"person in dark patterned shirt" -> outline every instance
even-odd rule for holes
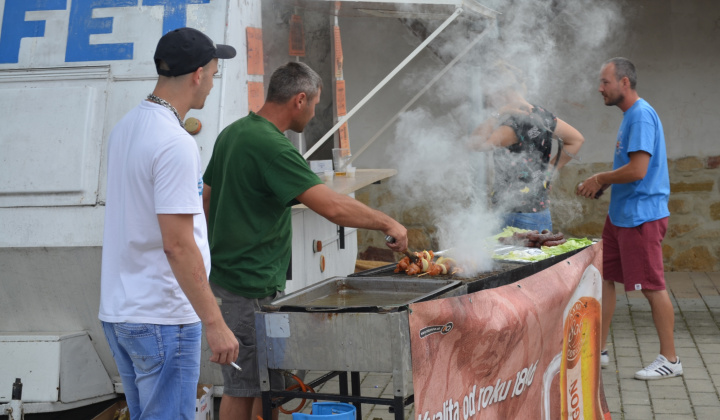
[[[491,199],[494,206],[502,215],[504,226],[541,231],[545,229],[552,231],[552,220],[549,208],[548,196],[549,186],[552,176],[578,153],[585,139],[579,131],[544,108],[529,102],[525,99],[526,89],[518,74],[518,70],[504,63],[499,63],[491,69],[493,84],[491,92],[486,96],[486,104],[497,111],[472,133],[472,148],[483,151],[492,151],[495,174]],[[561,152],[551,157],[553,138],[562,146]]]

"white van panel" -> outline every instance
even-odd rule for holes
[[[14,118],[8,118],[3,125],[3,132],[0,138],[0,147],[5,157],[0,168],[0,179],[11,180],[0,184],[0,207],[71,205],[96,204],[102,125],[105,103],[102,83],[78,81],[68,85],[60,86],[41,83],[27,83],[25,87],[3,89],[0,106],[12,107]]]

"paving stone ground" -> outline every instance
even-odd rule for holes
[[[656,381],[641,381],[634,379],[634,373],[654,360],[659,350],[659,344],[648,302],[640,292],[624,292],[618,287],[617,305],[608,345],[611,366],[603,370],[604,389],[613,420],[720,420],[720,273],[697,273],[669,272],[665,275],[675,311],[675,337],[677,352],[683,364],[684,376]],[[362,373],[361,394],[366,396],[390,398],[392,394],[390,374]],[[394,414],[390,413],[387,406],[363,405],[363,420],[394,420]],[[334,379],[315,391],[320,392],[337,393],[339,380]],[[405,419],[414,419],[413,404],[405,408]],[[307,372],[306,381],[310,381],[324,372]],[[280,414],[280,420],[290,420],[292,415]],[[309,404],[301,411],[309,414]],[[296,406],[297,402],[290,402],[286,406]]]

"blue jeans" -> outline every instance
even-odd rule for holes
[[[532,213],[507,213],[502,215],[503,224],[502,229],[506,226],[511,226],[523,229],[543,231],[545,229],[552,231],[552,221],[550,211],[551,210],[547,209],[543,211]]]
[[[131,420],[162,419],[194,419],[196,394],[200,371],[202,326],[200,322],[186,325],[168,325],[102,322],[106,337],[111,349],[121,377],[130,414]]]

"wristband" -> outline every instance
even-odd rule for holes
[[[602,183],[601,185],[597,179],[597,175],[596,175],[594,176],[593,177],[593,178],[598,186],[601,187],[602,187]]]

